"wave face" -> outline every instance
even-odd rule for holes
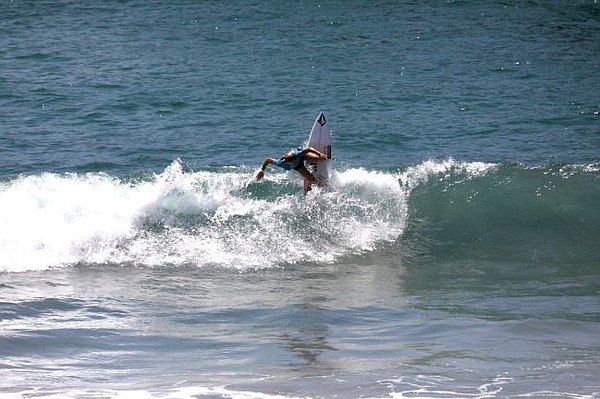
[[[395,171],[352,169],[335,171],[330,188],[301,195],[300,181],[294,174],[272,173],[261,183],[253,181],[254,170],[232,167],[187,171],[177,159],[160,174],[124,179],[99,173],[77,174],[43,174],[20,177],[0,184],[0,270],[11,272],[49,269],[82,264],[132,264],[138,266],[212,266],[238,269],[275,267],[299,263],[333,263],[401,241],[423,244],[437,256],[462,256],[510,260],[552,258],[594,262],[597,258],[592,245],[600,235],[600,168],[595,165],[578,165],[533,167],[449,160],[431,161]]]
[[[411,225],[404,236],[413,236],[437,257],[466,259],[478,261],[487,260],[494,262],[559,263],[589,267],[596,264],[600,258],[596,250],[600,229],[600,169],[598,165],[559,165],[537,166],[511,165],[486,165],[477,170],[474,163],[461,168],[447,161],[445,168],[442,162],[425,169],[431,171],[436,166],[441,169],[437,172],[428,173],[410,195]]]

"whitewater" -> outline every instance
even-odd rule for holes
[[[406,225],[408,191],[399,184],[399,175],[356,169],[334,174],[329,189],[305,196],[298,195],[296,181],[281,173],[273,174],[263,185],[254,181],[254,169],[230,167],[195,172],[183,170],[181,161],[177,160],[158,175],[123,179],[100,173],[76,174],[45,174],[23,177],[2,184],[0,195],[2,231],[0,269],[11,272],[49,269],[85,263],[137,264],[147,266],[182,265],[234,267],[238,269],[272,267],[299,262],[334,262],[342,257],[370,250],[383,242],[396,240]]]

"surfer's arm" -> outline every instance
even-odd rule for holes
[[[306,158],[311,159],[325,159],[327,158],[326,154],[323,153],[312,147],[305,147],[301,152]]]
[[[256,178],[257,181],[261,181],[264,176],[264,173],[267,166],[274,161],[274,159],[269,157],[267,157],[261,166],[261,170],[257,173]]]

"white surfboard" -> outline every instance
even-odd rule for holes
[[[307,146],[312,147],[322,152],[327,155],[327,160],[307,160],[305,163],[310,172],[313,173],[321,185],[326,185],[329,179],[330,169],[330,165],[332,157],[331,136],[328,122],[323,113],[321,112],[316,119],[312,127],[307,144]],[[305,193],[308,189],[309,181],[304,178],[304,187]]]

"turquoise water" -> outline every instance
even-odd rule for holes
[[[181,1],[0,2],[0,374],[0,397],[285,398],[441,398],[600,397],[600,256],[597,251],[600,234],[600,77],[600,5],[590,1],[317,2],[202,2]],[[333,132],[333,169],[329,188],[304,195],[299,177],[270,167],[262,183],[253,178],[264,157],[278,155],[302,144],[319,112],[325,112]]]

